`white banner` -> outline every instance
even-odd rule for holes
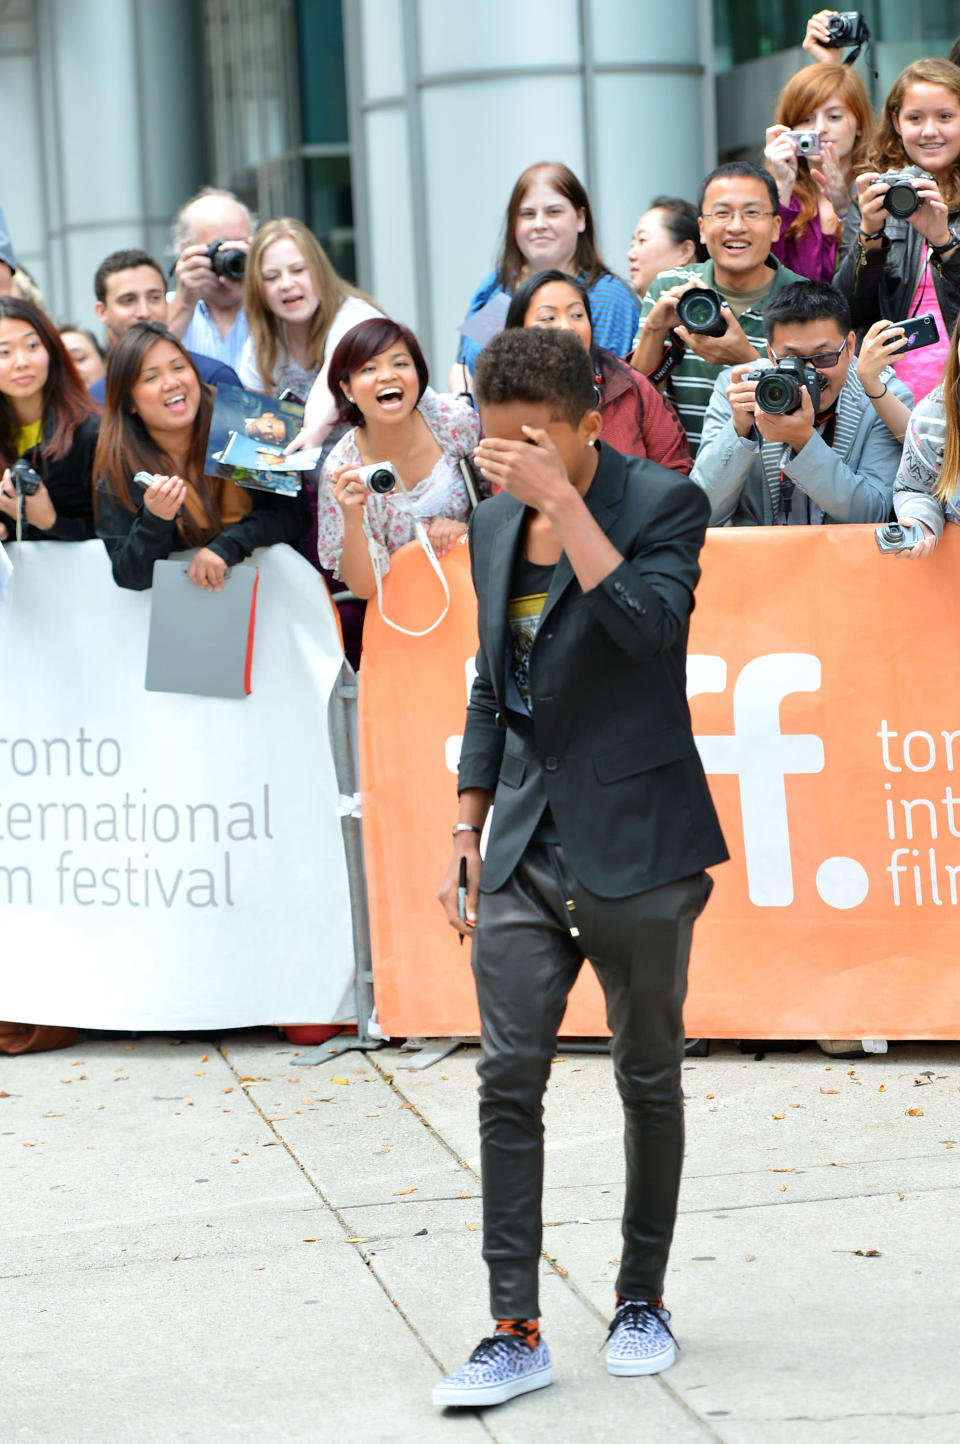
[[[354,1017],[352,935],[347,881],[327,720],[328,700],[343,659],[334,610],[321,577],[288,546],[265,549],[250,559],[260,570],[251,695],[241,700],[146,692],[143,685],[151,595],[117,588],[102,543],[45,543],[6,548],[14,567],[11,607],[0,619],[0,1020],[142,1031],[340,1021]]]

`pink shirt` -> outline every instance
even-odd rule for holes
[[[893,365],[894,373],[912,390],[915,405],[929,394],[939,383],[949,350],[950,340],[939,306],[928,263],[924,268],[919,285],[910,309],[910,316],[931,314],[935,320],[940,339],[934,344],[909,353]]]

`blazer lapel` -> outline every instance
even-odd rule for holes
[[[506,653],[508,624],[508,607],[511,583],[518,548],[522,540],[522,531],[525,508],[517,502],[515,509],[504,521],[491,538],[487,583],[485,591],[486,630],[489,638],[489,653],[495,691],[500,703],[504,701],[504,677],[503,666]]]

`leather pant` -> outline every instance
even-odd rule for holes
[[[675,1220],[684,1146],[681,1070],[684,1054],[683,1006],[692,929],[712,889],[712,880],[702,872],[645,892],[618,899],[601,898],[582,887],[565,866],[561,845],[532,841],[505,886],[480,898],[472,955],[482,1026],[480,1121],[484,1230],[483,1255],[490,1273],[491,1309],[495,1318],[539,1318],[538,1279],[542,1237],[543,1097],[569,992],[588,956],[604,990],[615,1076],[625,1115],[626,1186],[621,1262],[616,1287],[622,1297],[654,1300],[661,1296]]]

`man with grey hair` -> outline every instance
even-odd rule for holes
[[[178,256],[175,268],[177,287],[170,297],[168,325],[189,350],[215,358],[236,370],[249,330],[242,304],[243,278],[235,274],[238,267],[228,259],[227,273],[221,275],[219,262],[226,252],[248,253],[256,221],[244,204],[230,191],[205,187],[179,210],[173,225],[173,243]],[[211,258],[211,250],[219,241],[220,245]]]

